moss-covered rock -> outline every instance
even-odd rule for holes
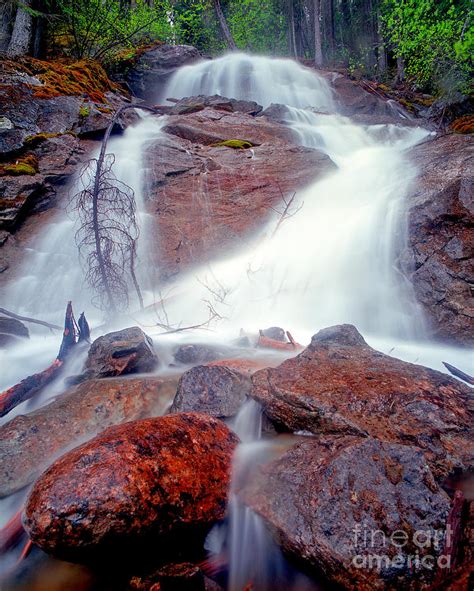
[[[0,166],[0,176],[10,175],[13,176],[30,175],[34,175],[38,173],[39,169],[38,163],[38,159],[33,155],[29,154],[17,160],[13,163]]]
[[[246,140],[234,139],[224,140],[216,143],[211,146],[214,147],[226,147],[234,149],[248,149],[253,147],[255,145],[251,142]]]

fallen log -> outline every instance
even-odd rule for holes
[[[74,317],[71,302],[68,302],[66,311],[63,336],[59,352],[57,357],[50,366],[40,372],[27,377],[19,383],[0,394],[0,417],[4,416],[14,408],[23,402],[31,398],[53,381],[60,373],[63,367],[64,362],[75,345],[78,331]],[[87,326],[87,322],[84,317],[84,321]]]
[[[41,372],[29,376],[19,383],[0,394],[0,418],[5,415],[18,405],[34,396],[48,384],[58,375],[64,362],[56,359],[50,366]]]
[[[4,553],[18,543],[24,532],[21,519],[22,509],[20,509],[6,524],[3,528],[0,529],[0,553]]]
[[[32,318],[19,315],[9,311],[3,308],[0,308],[0,314],[25,322],[37,324],[43,326],[52,330],[62,330],[62,327],[54,324],[48,323],[48,322]]]
[[[452,365],[446,362],[443,362],[443,364],[448,370],[451,374],[463,380],[472,385],[474,385],[474,377],[466,373]]]

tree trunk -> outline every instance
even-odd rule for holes
[[[314,38],[315,60],[315,65],[320,68],[323,64],[322,41],[321,35],[320,8],[320,0],[313,0],[314,12]]]
[[[295,26],[295,22],[294,7],[293,0],[288,0],[289,4],[289,18],[290,22],[289,33],[289,45],[290,55],[293,55],[296,59],[297,55],[296,39]]]
[[[9,3],[5,3],[3,7],[0,8],[0,52],[6,51],[8,47],[11,35],[11,30],[12,8]]]
[[[397,57],[397,69],[396,82],[399,83],[403,81],[405,77],[405,68],[404,59],[401,57]]]
[[[377,13],[377,56],[378,70],[380,74],[384,74],[387,69],[387,56],[382,30],[382,22],[380,8],[378,8]]]
[[[326,9],[325,30],[326,37],[329,51],[329,56],[326,56],[334,63],[335,53],[335,30],[334,7],[334,0],[327,0],[325,4]]]
[[[227,24],[224,13],[223,14],[222,8],[220,4],[220,0],[213,0],[216,13],[219,21],[220,27],[229,49],[234,50],[238,49]]]
[[[17,10],[13,31],[7,51],[8,57],[17,57],[29,54],[32,43],[33,29],[33,16],[20,5]],[[32,0],[24,0],[23,4],[27,9],[31,8]]]

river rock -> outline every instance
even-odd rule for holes
[[[29,339],[29,332],[27,327],[20,321],[16,319],[4,316],[0,316],[0,348],[2,348],[21,343],[22,339]]]
[[[334,170],[335,166],[327,156],[319,151],[297,145],[297,138],[290,128],[265,117],[257,117],[241,112],[230,112],[208,106],[197,112],[169,116],[165,128],[166,136],[148,145],[146,154],[147,166],[146,180],[149,212],[153,216],[155,232],[159,239],[153,250],[158,274],[157,281],[165,281],[197,264],[209,261],[220,252],[229,252],[241,246],[244,239],[251,239],[274,214],[273,208],[281,206],[282,196],[290,195]],[[229,140],[242,140],[244,149],[234,149],[221,143]]]
[[[0,316],[0,333],[10,334],[22,338],[29,339],[29,331],[27,327],[19,320],[12,318],[4,316]]]
[[[409,566],[409,556],[426,559],[426,564],[443,564],[442,552],[447,520],[451,505],[449,497],[436,483],[421,450],[412,446],[378,441],[371,438],[323,436],[295,445],[280,458],[262,467],[260,475],[244,486],[240,494],[244,501],[270,524],[285,552],[310,569],[323,574],[334,585],[350,591],[364,591],[396,589],[416,590],[428,589],[436,573],[427,566]]]
[[[173,355],[176,362],[185,365],[202,364],[228,357],[231,351],[229,348],[218,346],[195,343],[188,343],[190,344],[181,345],[177,348]]]
[[[261,335],[270,339],[285,343],[288,342],[285,330],[280,327],[271,327],[261,331]]]
[[[90,379],[94,377],[102,378],[130,374],[152,372],[158,365],[158,358],[154,350],[152,340],[138,327],[132,327],[116,332],[109,333],[95,340],[91,345],[85,365],[83,377]]]
[[[423,308],[432,337],[457,344],[474,346],[474,303],[472,288],[474,281],[474,235],[472,228],[474,221],[474,142],[472,136],[452,134],[435,139],[410,149],[408,156],[419,171],[418,178],[407,200],[409,226],[407,247],[401,254],[401,266],[412,282],[416,296]]]
[[[26,503],[24,525],[33,543],[52,555],[74,561],[97,559],[110,553],[114,561],[123,556],[129,562],[147,546],[158,560],[178,541],[181,550],[187,545],[196,544],[196,539],[224,516],[225,512],[232,454],[238,439],[221,421],[193,412],[131,422],[110,428],[97,437],[62,456],[37,480]]]
[[[264,369],[254,374],[251,396],[262,404],[267,415],[278,425],[292,431],[305,430],[315,433],[353,434],[372,437],[389,442],[414,444],[424,450],[435,475],[442,477],[457,467],[466,468],[473,464],[471,389],[459,381],[437,371],[402,361],[379,352],[369,347],[353,325],[341,325],[322,330],[313,337],[309,346],[300,354],[277,367]]]
[[[218,110],[230,112],[240,112],[255,116],[259,114],[262,110],[262,106],[254,101],[249,101],[223,97],[219,95],[213,95],[209,96],[203,95],[182,98],[172,106],[168,112],[169,114],[174,115],[188,114],[200,111],[207,107],[211,107]]]
[[[90,439],[110,426],[153,415],[163,414],[169,399],[162,395],[161,389],[163,381],[157,378],[113,378],[91,380],[74,387],[49,404],[35,411],[25,415],[19,415],[0,428],[0,497],[6,496],[22,488],[31,482],[62,453],[76,445]]]
[[[142,53],[134,65],[130,68],[125,77],[130,88],[134,95],[151,103],[156,102],[159,98],[163,99],[168,98],[163,96],[164,87],[171,76],[178,68],[184,65],[190,64],[200,59],[199,51],[195,47],[184,45],[158,45]]]
[[[201,412],[219,418],[228,418],[236,415],[250,392],[251,384],[248,376],[227,367],[213,366],[197,366],[184,373],[179,382],[176,395],[170,410],[171,413],[192,411]]]

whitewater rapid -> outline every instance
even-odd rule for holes
[[[215,300],[212,305],[222,320],[212,325],[213,332],[183,334],[181,338],[228,340],[237,336],[241,328],[253,332],[270,325],[284,326],[304,345],[319,328],[346,322],[354,324],[374,347],[398,357],[444,370],[441,361],[468,362],[468,352],[441,347],[427,341],[423,316],[410,284],[397,267],[397,256],[406,242],[405,198],[416,179],[416,171],[406,157],[406,150],[428,137],[425,129],[394,125],[359,126],[339,114],[329,82],[314,71],[291,61],[235,53],[178,69],[163,95],[174,99],[199,94],[219,94],[233,98],[254,100],[266,107],[276,102],[288,106],[286,124],[293,129],[296,143],[324,151],[336,165],[335,171],[297,193],[294,203],[295,215],[283,223],[275,234],[277,215],[235,255],[222,257],[178,277],[175,282],[162,287],[156,282],[157,271],[149,257],[155,237],[148,229],[150,219],[144,187],[147,143],[160,141],[164,118],[146,117],[110,142],[109,151],[116,154],[115,175],[135,190],[141,230],[137,270],[147,306],[161,294],[166,297],[168,322],[175,326],[195,325],[207,320],[210,291],[226,293],[222,301]],[[72,299],[77,314],[84,310],[93,326],[102,326],[102,317],[91,305],[92,294],[83,281],[74,240],[75,219],[63,211],[44,231],[44,235],[33,244],[6,295],[4,307],[16,312],[61,324],[66,302]],[[28,343],[0,353],[3,372],[0,389],[6,388],[30,373],[43,369],[57,353],[58,337],[29,326],[33,336]],[[115,328],[141,323],[151,336],[157,336],[156,314],[140,314],[135,301],[129,313],[116,320]],[[252,166],[258,166],[258,156],[252,159]]]

